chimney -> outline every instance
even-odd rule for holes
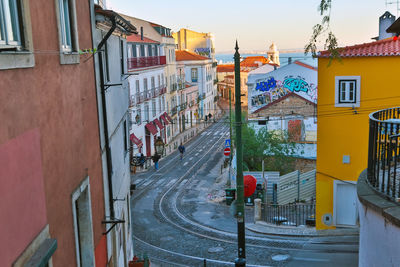
[[[395,36],[395,34],[393,33],[387,33],[386,30],[390,26],[395,22],[395,16],[390,13],[391,12],[386,11],[380,18],[379,16],[379,35],[378,40],[380,40],[388,38]]]
[[[143,40],[143,27],[140,28],[141,36],[141,40]]]

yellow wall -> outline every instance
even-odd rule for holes
[[[322,216],[327,213],[333,214],[333,185],[334,177],[343,180],[357,181],[360,173],[367,168],[369,124],[369,114],[378,110],[400,105],[400,81],[397,72],[400,65],[400,57],[360,57],[358,58],[342,58],[342,63],[335,60],[328,66],[329,59],[323,58],[318,58],[318,121],[317,150],[316,215],[316,225],[317,229],[335,228],[324,225],[322,221]],[[335,76],[361,76],[360,101],[360,107],[356,108],[357,114],[350,107],[335,107]],[[342,164],[343,155],[350,155],[350,164]]]
[[[205,33],[200,33],[186,29],[181,29],[181,30],[173,34],[174,40],[175,38],[175,43],[178,44],[178,49],[182,50],[187,49],[190,51],[194,51],[197,48],[203,48],[207,47],[207,34]],[[186,34],[186,40],[185,37],[185,32]]]

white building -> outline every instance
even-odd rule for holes
[[[317,126],[316,115],[317,93],[317,68],[308,65],[299,61],[292,63],[278,69],[274,70],[274,66],[265,65],[249,73],[247,85],[248,85],[248,108],[249,120],[255,129],[267,128],[268,131],[285,132],[289,134],[290,138],[297,143],[297,152],[291,156],[315,160],[316,158],[316,148]]]
[[[129,107],[131,120],[130,135],[132,156],[142,153],[148,157],[152,156],[155,152],[154,147],[154,142],[158,136],[166,143],[166,127],[169,123],[165,115],[166,107],[166,86],[165,77],[166,57],[160,43],[145,37],[141,34],[137,35],[132,35],[127,38],[128,44],[128,65],[130,90],[130,105]]]
[[[96,88],[99,117],[100,142],[103,172],[105,215],[103,223],[105,226],[107,242],[107,254],[109,265],[121,267],[126,266],[133,255],[132,228],[130,210],[130,180],[129,157],[129,134],[128,130],[129,120],[128,113],[129,101],[129,87],[127,78],[126,49],[126,35],[136,33],[136,28],[116,13],[110,10],[105,10],[96,5],[92,25],[93,45],[98,51],[94,54],[96,75]]]
[[[217,96],[214,84],[215,68],[213,68],[212,59],[196,54],[192,52],[181,50],[176,50],[176,61],[184,65],[185,74],[185,78],[186,82],[197,85],[198,87],[199,98],[198,99],[199,107],[199,111],[198,113],[199,119],[205,119],[205,116],[210,114],[214,117],[217,106],[216,108],[216,96]]]

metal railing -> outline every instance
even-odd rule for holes
[[[156,66],[165,65],[166,63],[166,56],[154,56],[150,57],[142,57],[128,58],[128,70],[136,69],[141,68]]]
[[[315,224],[315,203],[295,203],[291,204],[282,205],[272,204],[262,204],[262,217],[265,222],[278,225],[294,226],[305,225],[311,225]]]
[[[177,107],[175,107],[171,109],[171,114],[172,116],[176,114],[177,112]]]
[[[367,175],[369,184],[376,190],[383,194],[390,199],[399,203],[400,197],[400,107],[396,107],[375,112],[370,115],[369,124],[369,135],[368,166]]]
[[[137,93],[136,94],[136,104],[138,104],[143,103],[145,99],[144,92],[139,92]]]

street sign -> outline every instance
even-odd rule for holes
[[[226,139],[225,142],[225,147],[231,147],[231,140],[230,139]]]
[[[225,157],[229,157],[231,153],[231,149],[228,147],[227,147],[224,149],[224,153]]]

